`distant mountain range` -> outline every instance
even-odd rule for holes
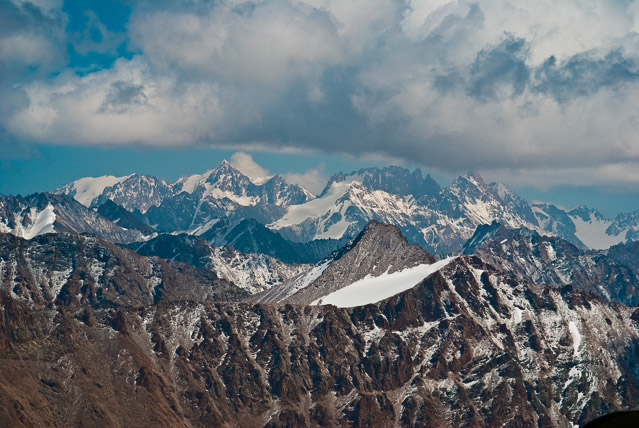
[[[619,215],[612,221],[595,210],[581,206],[567,212],[553,205],[528,203],[502,183],[486,183],[477,173],[458,177],[449,186],[442,188],[427,174],[425,178],[419,168],[412,172],[401,167],[373,168],[364,169],[348,174],[336,173],[317,197],[298,185],[291,185],[278,175],[256,183],[225,160],[215,169],[169,182],[150,176],[135,174],[123,177],[83,178],[56,189],[54,193],[72,197],[89,208],[96,208],[109,201],[121,206],[160,233],[182,232],[204,237],[220,220],[235,225],[248,218],[294,243],[305,243],[320,239],[345,240],[354,238],[371,219],[397,225],[409,241],[437,254],[458,252],[478,226],[496,221],[511,228],[527,228],[545,236],[557,236],[583,249],[604,249],[616,244],[639,240],[639,211]],[[218,233],[214,245],[227,244],[219,241]]]

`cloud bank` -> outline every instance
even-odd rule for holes
[[[544,186],[550,176],[555,184],[638,184],[639,158],[639,6],[635,1],[541,1],[528,4],[506,1],[289,0],[200,2],[137,2],[118,28],[106,25],[94,11],[86,11],[85,27],[69,31],[69,19],[62,5],[53,1],[39,4],[16,0],[2,4],[3,21],[20,22],[0,29],[0,59],[3,103],[0,125],[2,146],[30,143],[167,146],[207,145],[244,150],[311,150],[360,156],[386,156],[445,171],[509,172],[513,178]],[[79,55],[94,51],[114,58],[109,65],[97,67],[80,67],[69,58],[69,43]]]

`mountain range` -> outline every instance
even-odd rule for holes
[[[575,427],[606,413],[639,408],[639,211],[609,219],[585,206],[566,211],[552,205],[530,204],[500,183],[487,183],[477,174],[464,175],[442,188],[428,175],[396,167],[372,168],[333,176],[318,196],[277,176],[254,181],[225,161],[216,169],[170,182],[147,176],[83,178],[49,193],[0,197],[0,389],[0,420],[12,426],[150,426],[232,427],[341,426],[364,427],[419,426]]]
[[[306,243],[323,239],[341,240],[332,250],[356,236],[371,219],[398,226],[409,241],[437,254],[458,252],[478,226],[496,221],[512,228],[524,227],[546,236],[557,236],[583,249],[605,249],[615,244],[626,243],[639,239],[639,212],[618,215],[615,219],[608,219],[596,210],[581,206],[567,211],[550,204],[530,204],[502,183],[486,183],[477,173],[460,176],[444,188],[418,169],[412,172],[401,167],[369,168],[347,174],[339,173],[331,177],[323,191],[316,197],[300,186],[288,183],[279,175],[255,182],[225,160],[217,168],[168,183],[155,177],[135,174],[124,177],[83,178],[56,189],[54,193],[72,197],[90,209],[112,200],[160,233],[183,232],[201,236],[221,220],[235,226],[245,219],[250,219],[294,243]],[[227,244],[218,240],[211,241],[214,245]]]
[[[302,266],[293,279],[275,284],[266,291],[281,289],[280,293],[267,294],[237,286],[216,274],[216,260],[203,240],[177,234],[183,246],[147,242],[148,253],[174,251],[163,256],[188,259],[189,264],[136,253],[87,235],[49,234],[28,240],[4,233],[2,237],[0,298],[4,309],[0,318],[0,415],[13,426],[61,425],[124,426],[377,426],[572,426],[585,423],[609,411],[634,409],[639,405],[639,308],[611,302],[586,285],[552,286],[532,282],[500,266],[487,263],[481,255],[459,255],[440,260],[405,239],[396,226],[372,222],[349,244],[316,266]],[[469,244],[492,249],[488,242],[504,235],[493,232]],[[556,257],[563,259],[562,247],[556,246]],[[187,247],[200,257],[187,258]]]

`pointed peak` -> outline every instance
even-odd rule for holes
[[[466,174],[462,177],[469,181],[477,183],[478,185],[485,186],[486,184],[484,180],[479,173],[474,171],[471,171]]]
[[[351,242],[350,244],[343,248],[337,258],[340,258],[347,253],[361,246],[366,242],[375,241],[378,248],[400,248],[413,249],[409,251],[418,252],[424,259],[431,263],[435,261],[435,258],[425,250],[416,244],[410,244],[402,232],[400,228],[395,225],[384,223],[377,220],[371,220]]]

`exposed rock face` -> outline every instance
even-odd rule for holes
[[[275,176],[262,183],[255,183],[248,177],[225,160],[218,167],[203,174],[181,179],[171,185],[173,193],[156,206],[150,207],[145,215],[150,225],[156,225],[156,229],[164,232],[185,231],[205,225],[208,221],[224,218],[242,219],[247,218],[255,219],[263,224],[269,223],[285,213],[285,206],[303,203],[313,199],[313,195],[298,185],[287,183],[281,176]]]
[[[146,224],[131,213],[111,200],[109,199],[97,208],[97,213],[114,223],[123,228],[136,230],[147,236],[153,236],[157,234],[154,229]]]
[[[42,234],[54,232],[71,233],[90,233],[110,242],[125,243],[143,240],[144,236],[140,231],[126,229],[108,220],[104,217],[67,196],[44,193],[36,193],[25,197],[19,196],[7,196],[0,198],[0,233],[10,233],[28,239]]]
[[[156,177],[148,175],[133,174],[125,180],[105,189],[102,193],[95,201],[93,205],[98,206],[102,205],[110,200],[130,211],[139,211],[143,213],[147,211],[150,207],[160,205],[165,198],[172,196],[175,192],[169,183]]]
[[[333,175],[324,190],[317,198],[299,185],[289,184],[279,175],[255,181],[224,160],[217,168],[169,182],[150,176],[134,174],[124,177],[85,177],[53,191],[75,198],[89,207],[96,207],[110,200],[125,208],[161,233],[185,232],[201,236],[215,223],[237,226],[244,220],[251,220],[279,234],[291,243],[305,243],[323,240],[348,241],[356,236],[370,220],[375,220],[398,226],[410,242],[419,244],[432,253],[442,255],[458,252],[478,226],[496,221],[513,228],[526,228],[544,235],[560,237],[582,249],[606,249],[618,243],[627,243],[639,238],[639,211],[619,215],[614,219],[608,219],[597,211],[586,207],[578,207],[568,212],[548,204],[531,205],[502,183],[486,183],[477,173],[470,173],[459,177],[443,189],[427,174],[425,178],[419,169],[412,171],[400,167],[364,168],[349,174],[341,173]],[[229,242],[211,242],[220,235],[206,239],[214,246],[231,245],[244,252],[250,252]],[[288,258],[285,262],[315,262],[319,260]],[[300,246],[295,251],[308,252]],[[258,245],[261,252],[265,245]]]
[[[351,243],[335,255],[333,259],[317,278],[294,294],[284,299],[279,298],[275,300],[295,304],[308,304],[367,276],[378,276],[384,273],[391,273],[422,264],[431,264],[437,260],[417,245],[409,244],[399,229],[395,226],[372,221],[364,229]],[[281,293],[268,293],[259,301],[275,301],[270,297],[281,296]]]
[[[627,244],[621,244],[613,246],[607,251],[607,255],[611,258],[626,266],[630,267],[634,272],[639,273],[639,241],[637,241]]]
[[[161,303],[135,308],[77,308],[61,306],[34,310],[2,290],[0,300],[5,310],[0,313],[0,418],[12,426],[66,425],[117,426],[435,426],[530,426],[567,427],[585,422],[610,411],[637,408],[639,393],[639,326],[632,316],[634,308],[605,303],[596,297],[573,291],[559,291],[524,282],[501,272],[471,256],[464,256],[408,291],[377,304],[354,308],[284,306],[185,302]]]
[[[559,288],[570,284],[577,289],[597,294],[607,301],[614,301],[631,305],[639,305],[639,274],[625,263],[634,258],[621,249],[630,247],[620,246],[610,252],[618,255],[617,260],[599,252],[582,250],[560,238],[540,236],[537,232],[524,229],[509,229],[497,223],[492,224],[478,227],[477,231],[464,247],[464,252],[477,255],[485,261],[502,269],[539,284],[545,284]]]
[[[7,234],[0,234],[0,288],[10,295],[35,308],[44,307],[54,302],[62,306],[81,307],[143,306],[162,301],[189,300],[239,300],[249,295],[245,291],[209,272],[182,263],[156,258],[142,257],[130,250],[120,248],[90,236],[62,234],[49,234],[26,240]]]
[[[581,249],[588,249],[576,236],[576,228],[568,213],[552,204],[533,204],[532,209],[541,229],[551,235],[560,237],[573,244]]]
[[[365,186],[373,190],[381,190],[391,194],[406,196],[411,195],[417,199],[425,197],[436,196],[441,190],[440,186],[428,174],[424,178],[420,168],[415,169],[412,173],[407,169],[395,166],[380,168],[364,168],[350,174],[339,173],[332,176],[327,185],[325,192],[329,189],[332,183],[354,178],[358,179]]]
[[[329,238],[339,238],[345,236],[355,236],[371,219],[398,226],[411,243],[418,243],[429,251],[440,254],[458,251],[471,236],[478,225],[497,220],[513,227],[539,228],[538,222],[530,206],[521,198],[501,183],[486,184],[478,174],[470,174],[459,177],[448,186],[434,194],[426,193],[416,198],[407,188],[388,184],[400,182],[409,172],[400,168],[390,168],[384,174],[386,182],[370,178],[380,176],[373,168],[348,175],[335,175],[319,198],[299,206],[290,206],[285,215],[267,226],[280,232],[286,238],[295,241],[307,241],[318,237]]]

